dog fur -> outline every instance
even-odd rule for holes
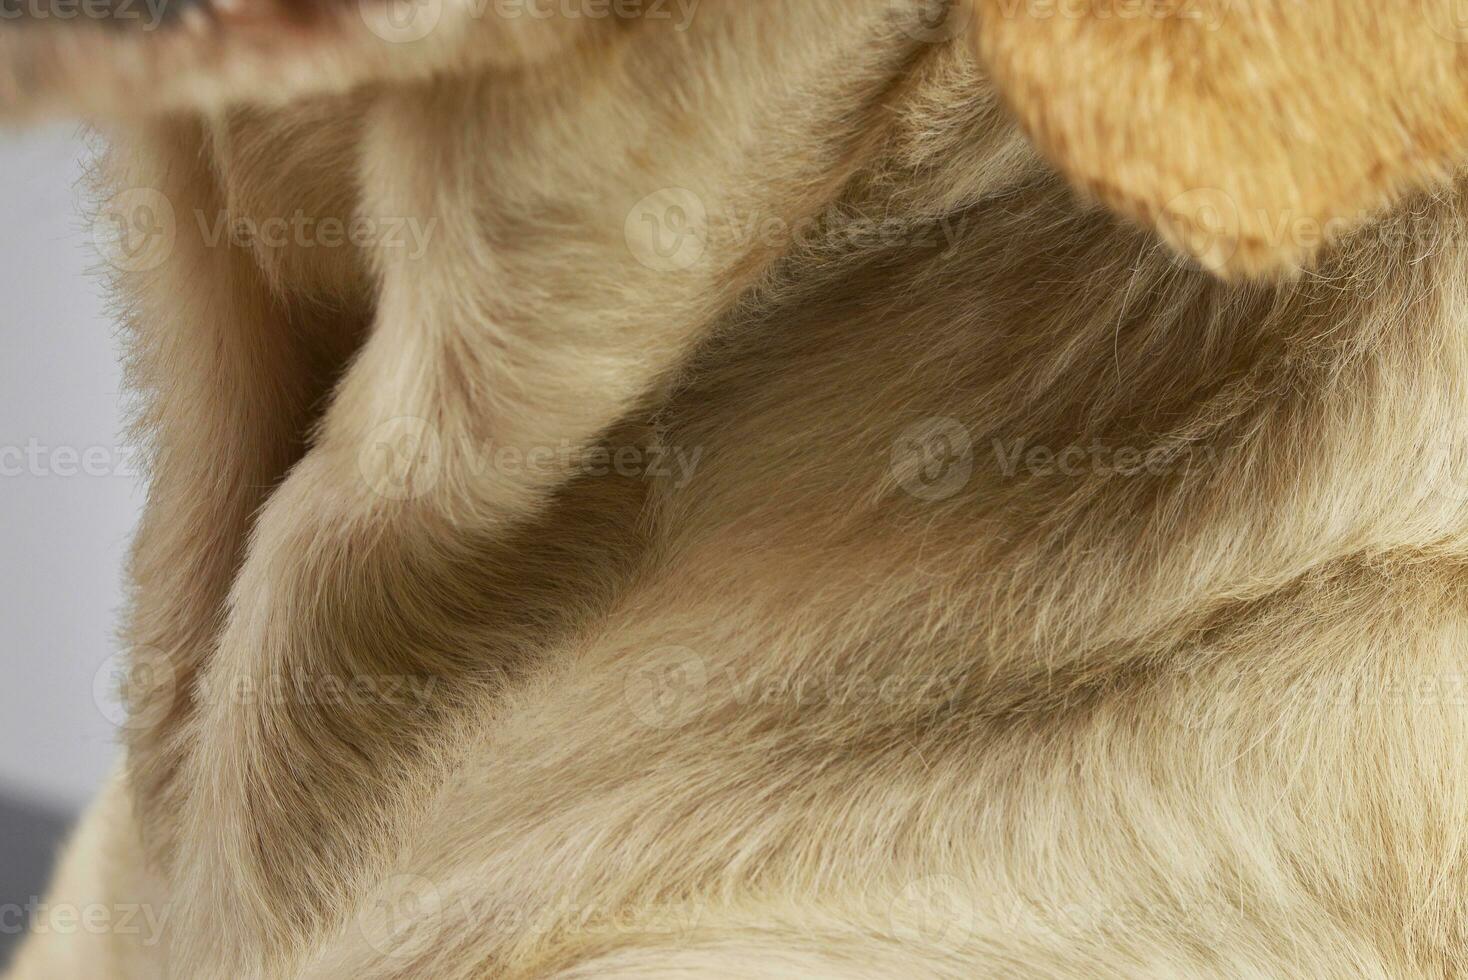
[[[4,92],[16,118],[66,109],[115,117],[104,195],[144,187],[170,202],[178,232],[119,282],[141,438],[151,447],[150,502],[135,546],[127,643],[152,680],[134,694],[124,767],[85,820],[52,888],[57,900],[168,909],[158,943],[119,933],[32,936],[10,976],[243,978],[970,977],[1452,977],[1464,960],[1468,713],[1464,680],[1468,492],[1450,478],[1468,458],[1468,187],[1455,171],[1467,109],[1454,46],[1416,6],[1236,4],[1224,18],[1066,16],[992,0],[944,9],[905,0],[706,0],[684,31],[645,19],[549,19],[525,42],[508,19],[451,15],[425,48],[386,49],[333,15],[310,20],[284,49],[233,46],[227,18],[200,38],[17,33]],[[212,241],[196,214],[262,221],[293,215],[435,222],[422,251]],[[590,450],[697,457],[683,476],[594,472],[580,463]],[[658,248],[673,215],[693,224],[686,253]],[[543,466],[483,465],[487,452],[507,447]],[[371,697],[306,696],[367,678]],[[1198,200],[1231,213],[1221,225],[1197,218]]]

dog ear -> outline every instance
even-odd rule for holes
[[[1280,276],[1304,267],[1331,241],[1410,191],[1450,177],[1464,151],[1468,128],[1468,20],[1456,15],[1455,0],[975,0],[978,53],[1003,97],[1042,153],[1081,191],[1159,232],[1171,244],[1223,276]]]
[[[237,102],[272,104],[319,92],[339,91],[372,80],[421,77],[468,66],[517,67],[554,54],[578,33],[579,25],[560,16],[505,16],[480,0],[6,0],[0,3],[0,118],[14,120],[51,114],[120,117],[180,109],[210,109]]]

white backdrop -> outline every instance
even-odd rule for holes
[[[80,214],[78,185],[85,151],[75,126],[0,135],[0,370],[0,793],[75,810],[91,796],[116,754],[116,703],[93,692],[111,685],[107,660],[116,650],[115,632],[122,599],[121,568],[143,495],[121,435],[117,330],[105,314],[89,229]]]

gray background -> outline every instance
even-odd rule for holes
[[[0,319],[0,629],[0,903],[24,902],[41,887],[59,829],[89,800],[115,759],[119,734],[110,658],[115,652],[123,560],[143,496],[123,438],[117,330],[105,310],[91,231],[82,215],[86,192],[80,185],[87,149],[76,126],[0,134]],[[75,461],[90,452],[90,475]],[[0,959],[13,937],[0,935]]]

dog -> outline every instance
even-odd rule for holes
[[[51,901],[108,912],[103,929],[34,929],[9,976],[236,978],[1452,977],[1466,961],[1463,814],[1468,803],[1468,486],[1454,478],[1468,455],[1468,188],[1460,171],[1468,135],[1467,31],[1435,2],[711,0],[701,2],[161,3],[137,25],[111,0],[65,20],[30,5],[0,36],[0,101],[9,120],[87,116],[110,137],[97,194],[151,487],[131,562],[125,762],[83,821],[57,871]]]

